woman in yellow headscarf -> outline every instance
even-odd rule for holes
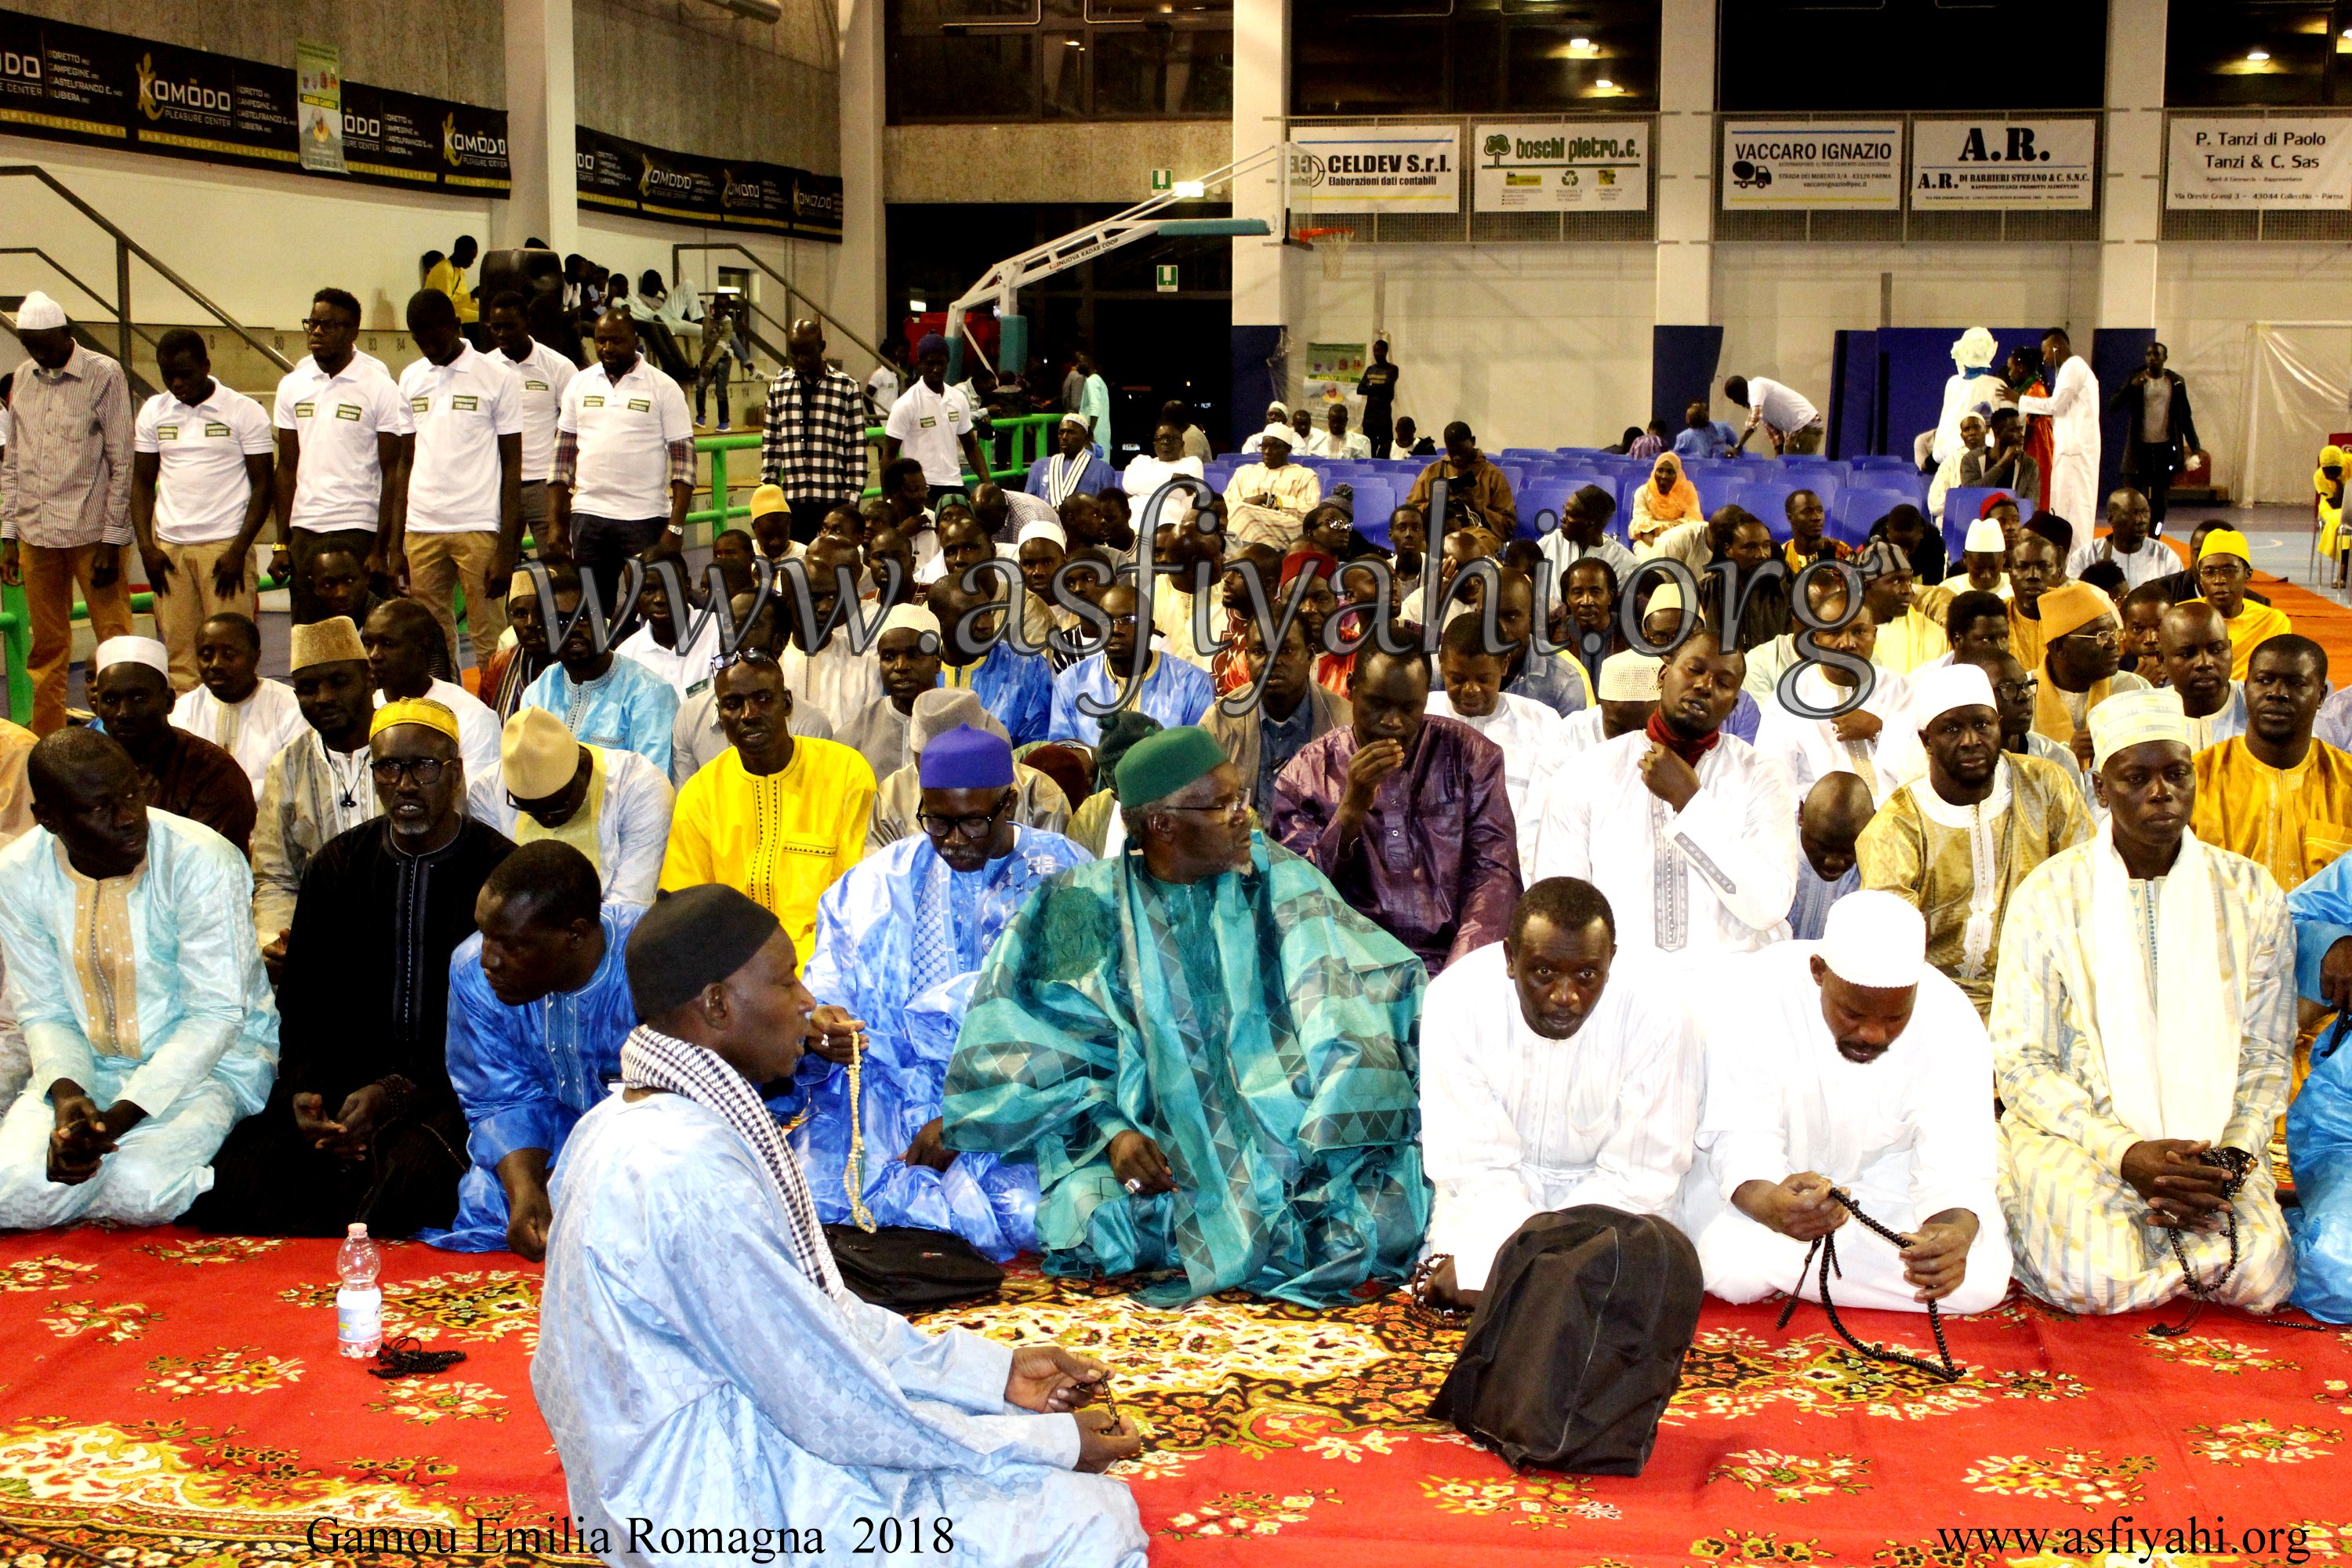
[[[1670,451],[1658,456],[1650,479],[1636,491],[1628,534],[1637,548],[1649,545],[1668,528],[1681,521],[1701,520],[1705,514],[1696,488],[1685,473],[1678,458]]]
[[[2329,445],[2323,447],[2314,477],[2316,501],[2319,552],[2336,561],[2336,588],[2347,587],[2347,565],[2352,563],[2352,556],[2345,552],[2347,541],[2342,520],[2346,454],[2339,447]]]

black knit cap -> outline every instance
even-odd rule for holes
[[[626,942],[625,963],[635,1013],[640,1023],[665,1016],[739,971],[782,928],[776,916],[734,888],[707,883],[661,897],[647,910]]]

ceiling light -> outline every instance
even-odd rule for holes
[[[1179,181],[1173,187],[1175,196],[1180,199],[1201,199],[1205,195],[1206,186],[1202,181]]]
[[[1613,82],[1608,79],[1604,78],[1597,80],[1594,85],[1597,91],[1604,93],[1613,92],[1615,89]]]
[[[1065,40],[1066,47],[1081,47],[1080,40],[1074,38],[1068,38]]]
[[[2267,51],[2260,48],[2250,49],[2246,58],[2249,61],[2257,63],[2268,61],[2271,57]]]
[[[1592,42],[1587,37],[1570,37],[1569,45],[1571,49],[1580,51],[1590,49]]]

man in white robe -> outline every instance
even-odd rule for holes
[[[1811,713],[1793,710],[1781,697],[1779,687],[1764,700],[1756,737],[1757,750],[1783,766],[1799,798],[1829,772],[1855,773],[1869,788],[1874,802],[1884,803],[1908,779],[1925,771],[1915,724],[1907,715],[1907,678],[1890,669],[1873,667],[1869,690],[1855,703],[1861,676],[1835,665],[1815,664],[1798,671],[1791,695]],[[1817,634],[1817,646],[1868,662],[1876,641],[1876,623],[1865,604],[1840,629]],[[1822,615],[1834,621],[1844,603],[1843,590],[1837,578],[1826,574],[1813,584]]]
[[[2266,1152],[2274,1121],[2285,1107],[2295,1023],[2295,941],[2284,896],[2270,871],[2244,857],[2200,842],[2190,828],[2198,781],[2177,693],[2150,689],[2118,694],[2091,711],[2095,785],[2109,816],[2093,837],[2045,860],[2011,897],[2001,932],[1990,1019],[2002,1116],[2002,1192],[2021,1281],[2038,1296],[2075,1312],[2114,1313],[2158,1305],[2189,1289],[2183,1261],[2208,1299],[2257,1311],[2276,1307],[2294,1284],[2294,1257]],[[2200,1157],[2235,1152],[2246,1165],[2242,1185],[2231,1196],[2228,1170]]]
[[[1438,663],[1444,687],[1431,689],[1424,710],[1433,716],[1458,719],[1503,750],[1506,787],[1517,829],[1518,856],[1523,881],[1530,879],[1539,813],[1557,765],[1569,754],[1564,733],[1567,721],[1544,703],[1503,690],[1509,662],[1507,656],[1485,650],[1482,617],[1465,615],[1446,626]]]
[[[2097,516],[2096,489],[2101,458],[2101,398],[2097,382],[2087,361],[2073,351],[2065,330],[2053,327],[2042,339],[2043,371],[2052,389],[2048,397],[2021,396],[2017,407],[2025,415],[2050,417],[2054,448],[2048,483],[2049,510],[2071,522],[2081,538],[2089,536]]]
[[[1956,1314],[1984,1312],[2000,1302],[2010,1283],[2010,1249],[1999,1206],[1989,1041],[1973,1006],[1954,984],[1925,963],[1925,924],[1917,910],[1890,894],[1861,890],[1832,906],[1821,942],[1787,942],[1725,964],[1694,1004],[1706,1044],[1706,1088],[1695,1163],[1684,1188],[1684,1227],[1695,1238],[1708,1293],[1739,1303],[1783,1291],[1820,1300],[1819,1267],[1807,1268],[1814,1243],[1834,1234],[1839,1247],[1831,1300],[1839,1307],[1921,1311],[1931,1300]],[[1856,1224],[1832,1191],[1844,1191],[1868,1215],[1906,1238],[1901,1251]]]
[[[1424,1167],[1435,1189],[1428,1246],[1433,1257],[1446,1256],[1432,1285],[1440,1298],[1467,1302],[1482,1290],[1498,1248],[1532,1215],[1584,1205],[1669,1216],[1691,1154],[1701,1087],[1701,1046],[1681,1003],[1635,956],[1619,966],[1613,917],[1606,899],[1588,882],[1557,878],[1533,885],[1515,907],[1509,937],[1460,959],[1432,983],[1423,1013],[1421,1094]]]
[[[1739,698],[1745,661],[1702,629],[1679,647],[1660,670],[1660,700],[1644,729],[1604,742],[1570,761],[1554,776],[1538,832],[1533,872],[1538,879],[1564,876],[1592,881],[1612,902],[1621,944],[1638,952],[1654,950],[1678,964],[1754,949],[1780,936],[1795,890],[1798,848],[1795,799],[1783,767],[1721,728]]]

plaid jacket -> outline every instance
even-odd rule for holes
[[[854,498],[864,489],[866,478],[865,396],[859,384],[843,372],[829,368],[803,404],[799,374],[787,363],[772,384],[768,396],[761,450],[761,481],[780,485],[788,501],[839,501]]]

